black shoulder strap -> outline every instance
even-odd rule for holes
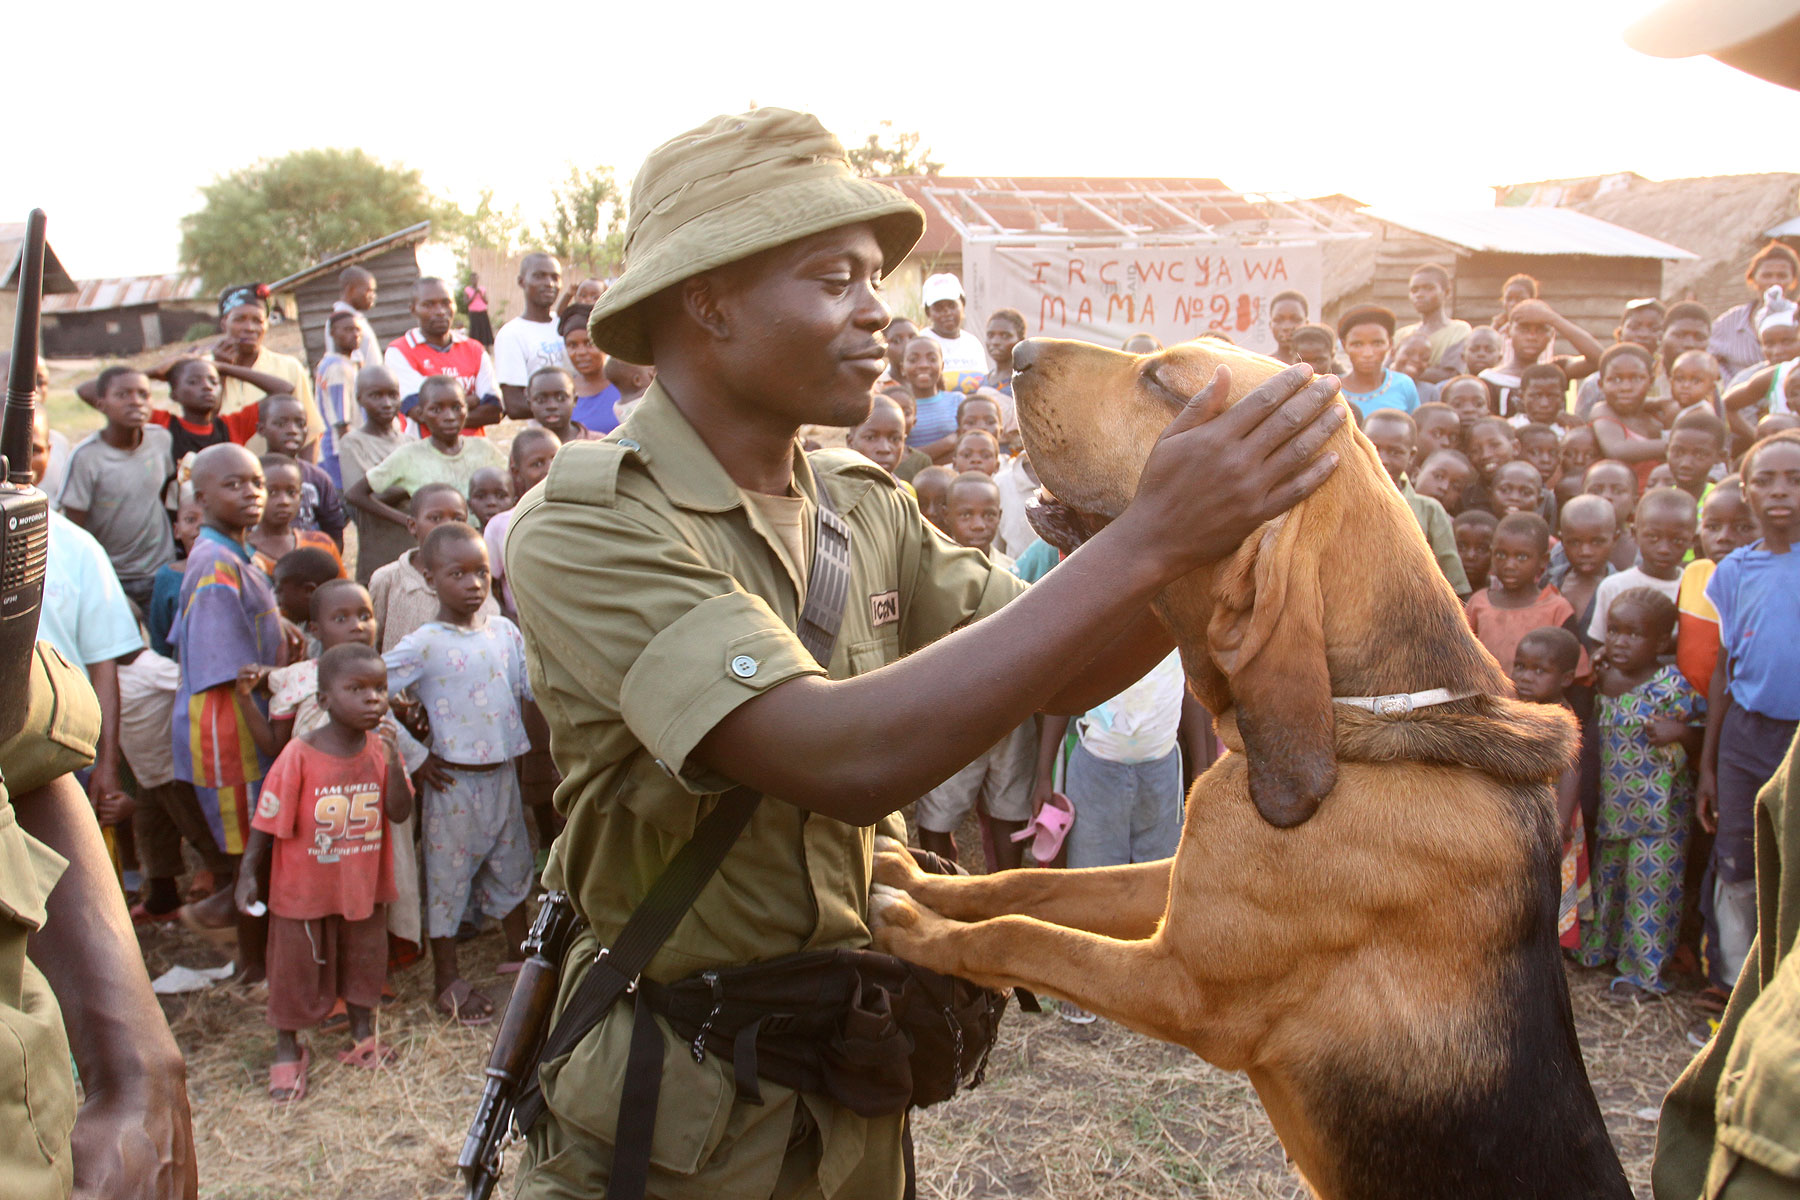
[[[741,785],[723,794],[713,809],[699,822],[692,837],[667,864],[610,947],[602,950],[547,1038],[537,1062],[541,1063],[570,1052],[623,994],[635,992],[637,978],[683,918],[753,816],[763,796]],[[828,667],[839,631],[849,589],[850,534],[823,481],[814,475],[818,497],[815,537],[807,594],[798,629],[800,640],[822,667]],[[636,1104],[622,1104],[610,1195],[615,1200],[632,1200],[643,1195],[656,1104],[653,1091]],[[515,1106],[514,1128],[528,1131],[544,1110],[535,1070]],[[650,1051],[635,1039],[630,1057],[636,1060]],[[647,1024],[650,1018],[640,1010],[638,1022]],[[660,1044],[655,1048],[660,1072]]]

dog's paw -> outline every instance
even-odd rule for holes
[[[878,836],[874,842],[873,881],[903,891],[911,891],[923,873],[919,869],[910,850],[902,843],[890,837]]]
[[[911,929],[920,923],[920,908],[904,890],[877,882],[871,887],[869,895],[869,921],[871,929],[877,933],[886,928]]]

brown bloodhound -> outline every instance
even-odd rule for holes
[[[1157,609],[1179,646],[1188,679],[1230,751],[1193,785],[1177,856],[1165,862],[1085,870],[1026,870],[974,877],[925,876],[890,842],[879,852],[871,907],[879,949],[995,987],[1019,986],[1055,995],[1250,1077],[1288,1154],[1319,1197],[1630,1197],[1581,1062],[1557,941],[1559,841],[1551,785],[1576,750],[1577,724],[1563,710],[1516,701],[1506,675],[1472,635],[1459,603],[1370,444],[1349,422],[1331,439],[1342,463],[1322,489],[1246,541],[1232,557],[1166,588]],[[1192,342],[1139,358],[1080,343],[1034,340],[1015,351],[1017,413],[1038,474],[1057,499],[1092,525],[1122,512],[1158,434],[1222,361],[1232,369],[1232,403],[1281,366],[1218,341]]]

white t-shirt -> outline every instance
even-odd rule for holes
[[[529,321],[521,316],[504,323],[495,338],[493,355],[498,383],[503,386],[526,387],[533,372],[548,366],[567,366],[564,344],[555,319],[542,322]]]
[[[1088,712],[1080,721],[1081,745],[1095,757],[1122,764],[1152,762],[1162,759],[1174,748],[1178,734],[1185,683],[1179,652],[1172,652],[1143,677],[1116,696]]]
[[[1661,579],[1648,575],[1638,566],[1634,566],[1605,577],[1597,586],[1594,602],[1594,615],[1590,622],[1588,632],[1590,639],[1597,643],[1604,641],[1608,630],[1607,613],[1612,602],[1623,592],[1640,588],[1647,588],[1660,592],[1675,602],[1678,598],[1681,581],[1680,575],[1673,579]]]
[[[139,785],[148,788],[170,783],[175,777],[170,733],[173,709],[181,677],[178,664],[146,648],[129,663],[117,669],[120,698],[119,747]]]
[[[952,375],[968,373],[984,376],[993,369],[982,339],[966,328],[962,329],[955,339],[945,339],[928,326],[920,332],[936,342],[942,347],[945,372]]]
[[[1036,535],[1026,514],[1027,504],[1039,488],[1024,471],[1017,457],[1004,463],[994,477],[1001,496],[1001,516],[994,546],[1016,559],[1035,540]]]

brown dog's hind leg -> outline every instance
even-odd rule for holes
[[[1090,1011],[1158,1039],[1186,1044],[1189,1032],[1200,1024],[1199,997],[1188,968],[1157,937],[1126,941],[1054,925],[1029,917],[1009,915],[967,924],[946,919],[897,889],[878,884],[870,894],[870,916],[874,948],[944,973],[957,975],[991,988],[1020,987],[1066,999]]]
[[[1054,925],[1127,941],[1147,939],[1155,933],[1166,911],[1173,859],[1123,866],[1082,869],[1017,869],[985,875],[957,876],[931,874],[918,869],[908,851],[892,838],[877,838],[874,881],[911,894],[923,906],[956,921],[973,922],[1004,915],[1026,915]]]

